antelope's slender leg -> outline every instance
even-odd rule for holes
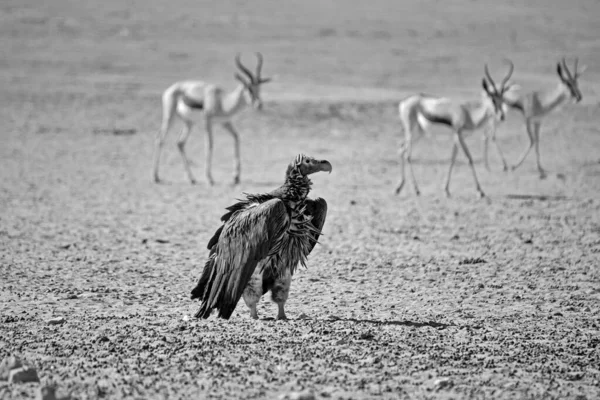
[[[542,167],[541,164],[539,144],[540,144],[540,132],[541,122],[538,121],[533,123],[533,131],[535,143],[535,147],[534,147],[536,155],[536,161],[538,170],[540,174],[540,179],[544,179],[548,176],[547,175],[545,171]]]
[[[534,135],[532,129],[532,121],[528,120],[526,120],[526,128],[530,143],[526,150],[523,152],[519,160],[516,164],[512,166],[512,170],[515,170],[522,164],[534,145]]]
[[[207,116],[205,120],[205,174],[205,178],[207,183],[212,186],[215,183],[212,177],[212,173],[211,166],[212,168],[213,145],[213,140],[212,119]]]
[[[191,132],[192,122],[184,119],[184,125],[178,139],[177,144],[180,153],[182,157],[185,169],[190,183],[195,184],[196,182],[191,170],[190,163],[185,151],[185,146]]]
[[[484,132],[483,141],[483,153],[484,165],[487,171],[491,171],[491,169],[489,165],[489,159],[488,152],[489,142],[490,138],[488,132]]]
[[[508,169],[508,165],[501,149],[496,139],[495,129],[494,127],[492,131],[490,137],[502,162],[503,164],[503,171],[507,171]]]
[[[496,130],[495,126],[491,126],[484,134],[484,161],[486,169],[490,171],[488,152],[490,139],[494,145],[495,149],[503,164],[503,171],[508,171],[508,166],[502,151],[496,139]]]
[[[457,140],[453,141],[451,156],[450,164],[446,180],[444,189],[447,197],[450,197],[450,193],[449,189],[451,176],[454,165],[458,151],[458,145]]]
[[[155,141],[155,146],[153,168],[153,178],[156,183],[160,182],[159,173],[159,167],[161,152],[164,145],[165,139],[170,127],[172,119],[170,116],[164,116],[163,119],[160,130],[157,133]]]
[[[405,141],[401,144],[399,152],[400,160],[400,180],[395,190],[395,193],[398,194],[401,192],[405,183],[405,156],[407,143],[407,139],[405,139]]]
[[[485,195],[480,186],[475,169],[473,160],[469,150],[463,138],[462,134],[459,133],[455,136],[458,141],[468,160],[469,165],[471,170],[476,187],[476,189],[481,197],[484,197]]]
[[[238,133],[231,122],[227,121],[222,125],[228,130],[232,136],[234,141],[234,173],[233,184],[236,185],[240,183],[241,167],[240,144],[239,134]]]
[[[420,195],[420,191],[416,180],[412,165],[412,157],[411,157],[413,141],[411,140],[409,141],[408,141],[406,150],[404,155],[412,181],[413,186],[415,191],[415,193],[418,197]]]

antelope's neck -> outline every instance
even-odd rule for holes
[[[487,98],[481,100],[471,104],[469,112],[470,116],[471,124],[471,129],[477,129],[484,125],[495,118],[495,109],[493,104],[491,100]]]
[[[540,96],[539,99],[543,110],[547,113],[552,111],[567,102],[570,96],[569,88],[561,82],[551,91],[546,93],[545,96]]]
[[[239,84],[233,91],[229,93],[222,99],[223,111],[224,115],[230,116],[235,114],[244,108],[249,104],[248,97],[249,95],[243,84]]]

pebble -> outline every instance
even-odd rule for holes
[[[454,382],[448,378],[439,378],[441,379],[436,379],[434,382],[434,387],[436,391],[442,390],[445,389],[449,389],[453,387],[454,386]]]
[[[28,366],[24,366],[19,368],[10,370],[9,383],[18,383],[35,382],[39,382],[39,378],[36,369],[32,367]]]
[[[315,395],[311,392],[309,391],[304,391],[300,392],[293,392],[285,394],[279,396],[279,400],[314,400],[316,399]]]
[[[58,325],[62,324],[66,322],[66,319],[63,317],[57,317],[55,318],[50,319],[46,322],[50,325]]]
[[[40,386],[37,395],[36,400],[56,400],[56,388],[53,386]]]
[[[0,364],[0,380],[9,380],[11,370],[19,368],[23,366],[21,359],[15,356],[9,356],[4,358]]]

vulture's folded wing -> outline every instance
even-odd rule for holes
[[[207,318],[210,314],[211,310],[215,308],[219,310],[219,316],[226,319],[230,317],[237,304],[259,261],[274,253],[283,234],[289,226],[290,221],[284,202],[278,199],[273,199],[260,204],[249,204],[247,208],[236,211],[223,226],[215,246],[211,248],[210,255],[197,286],[192,292],[192,298],[201,298],[201,306],[195,317]]]
[[[312,216],[311,224],[319,233],[315,232],[310,233],[311,237],[309,249],[309,255],[312,250],[316,244],[320,236],[320,234],[325,222],[327,211],[327,205],[326,201],[322,198],[318,198],[314,200],[310,199],[306,199],[306,213]]]

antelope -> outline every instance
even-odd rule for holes
[[[498,88],[489,73],[487,65],[485,65],[485,76],[482,81],[483,90],[482,97],[479,101],[463,103],[447,98],[436,97],[424,94],[415,94],[401,101],[398,106],[400,119],[404,130],[404,140],[400,148],[401,166],[401,178],[395,192],[399,195],[405,183],[405,172],[404,163],[407,162],[416,196],[420,194],[412,167],[411,156],[413,144],[423,135],[430,124],[441,124],[450,127],[454,133],[450,164],[446,179],[444,188],[446,196],[450,196],[449,186],[452,172],[458,151],[459,145],[467,157],[479,197],[484,197],[485,195],[479,183],[470,152],[464,140],[466,134],[481,128],[487,128],[484,132],[485,148],[484,152],[485,164],[488,169],[487,151],[488,139],[491,138],[502,160],[506,166],[504,157],[496,141],[495,135],[496,123],[505,119],[505,106],[503,102],[503,95],[516,85],[507,85],[514,69],[513,63],[509,61],[509,70]],[[417,137],[412,137],[417,132]]]
[[[523,116],[525,121],[526,129],[529,139],[529,145],[521,155],[518,162],[510,168],[513,170],[517,169],[523,162],[533,147],[535,148],[536,160],[538,171],[540,175],[540,179],[544,179],[547,175],[545,170],[541,167],[539,146],[541,121],[545,116],[571,100],[573,100],[577,103],[582,100],[582,95],[578,86],[578,79],[586,69],[585,65],[580,71],[577,70],[578,60],[576,57],[574,64],[573,75],[567,66],[565,58],[562,61],[557,63],[557,72],[559,79],[558,84],[554,87],[543,90],[533,91],[520,96],[512,97],[506,96],[504,100],[506,105],[511,108],[519,110]]]
[[[201,81],[178,81],[165,90],[162,96],[163,113],[161,127],[157,135],[155,145],[153,176],[155,182],[159,182],[159,168],[160,154],[167,134],[176,115],[182,120],[184,125],[177,141],[177,146],[182,157],[187,177],[192,184],[196,183],[190,167],[190,163],[185,151],[185,145],[194,123],[202,120],[205,125],[205,179],[210,186],[214,184],[211,170],[213,146],[213,123],[219,123],[230,133],[234,141],[234,171],[233,184],[239,184],[241,172],[240,147],[240,137],[230,120],[249,104],[257,110],[262,109],[262,101],[260,95],[260,87],[272,79],[260,77],[263,61],[262,53],[256,53],[257,61],[257,66],[254,74],[242,64],[239,53],[235,58],[236,66],[245,77],[236,72],[234,76],[240,84],[232,91],[227,93],[219,86]]]

